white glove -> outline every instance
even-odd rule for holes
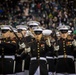
[[[50,47],[51,47],[50,39],[49,38],[46,40],[46,44]]]
[[[72,42],[73,46],[76,46],[76,40],[75,40]]]
[[[21,43],[20,45],[19,43],[19,49],[22,49],[26,47],[25,43]]]
[[[57,51],[59,50],[59,46],[54,46],[54,50]]]
[[[29,47],[27,48],[25,48],[25,53],[27,53],[31,51],[31,48]]]

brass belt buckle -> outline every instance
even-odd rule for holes
[[[68,56],[65,54],[64,57],[65,58]]]

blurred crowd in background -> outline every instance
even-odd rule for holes
[[[0,0],[0,25],[6,25],[10,24],[15,27],[16,26],[21,24],[26,25],[26,22],[31,20],[35,20],[40,22],[41,23],[41,27],[42,26],[49,29],[56,29],[56,27],[62,24],[65,24],[70,26],[71,27],[71,31],[72,30],[76,29],[76,4],[75,6],[76,1],[74,0],[30,0],[26,1],[18,0]]]

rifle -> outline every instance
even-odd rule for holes
[[[9,26],[11,30],[14,34],[19,42],[21,42],[21,41],[17,34],[16,35],[16,31],[15,33],[11,25]]]
[[[22,39],[20,39],[16,33],[14,31],[11,25],[10,28],[18,40],[19,42],[19,44],[25,44],[26,46],[27,47],[28,47],[28,43],[26,41],[24,36],[22,32],[20,31],[18,32],[22,35]]]

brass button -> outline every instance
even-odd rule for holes
[[[65,48],[62,49],[65,50]]]
[[[62,44],[65,45],[65,43]]]
[[[65,47],[65,45],[62,46]]]
[[[39,49],[38,52],[40,52]]]
[[[4,42],[6,42],[5,39]]]
[[[39,43],[38,44],[39,46]]]
[[[40,56],[37,57],[40,58]]]
[[[37,54],[40,55],[40,53]]]
[[[37,47],[39,48],[39,44]]]
[[[37,49],[39,50],[39,46]]]
[[[66,52],[63,53],[66,54]]]
[[[63,52],[66,53],[66,51]]]
[[[64,40],[63,42],[65,42]]]

